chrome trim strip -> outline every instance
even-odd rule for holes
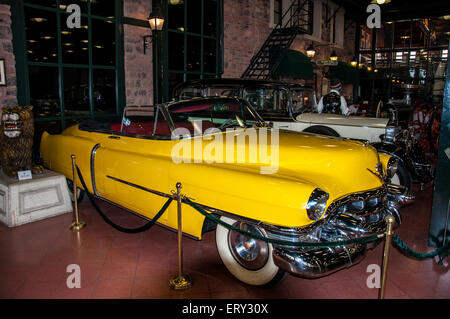
[[[172,198],[175,196],[161,192],[144,187],[118,178],[107,175],[106,176],[106,177],[113,180],[127,185],[144,191],[149,192],[156,195],[168,198]]]
[[[93,148],[91,152],[90,164],[91,176],[91,181],[93,192],[95,196],[99,196],[96,186],[95,175],[95,159],[96,153],[98,149],[101,145],[102,144],[98,143]]]

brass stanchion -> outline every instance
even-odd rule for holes
[[[394,233],[393,228],[394,223],[396,219],[392,216],[387,216],[385,220],[386,220],[387,226],[385,236],[385,241],[383,255],[382,265],[381,284],[380,291],[379,289],[378,299],[384,299],[387,273],[389,256],[390,249],[392,242],[392,237]]]
[[[76,174],[76,165],[75,161],[76,157],[75,155],[71,155],[72,161],[73,185],[74,203],[74,207],[75,221],[70,225],[70,229],[73,230],[80,230],[86,226],[86,222],[80,222],[79,218],[77,200],[77,184],[76,179],[77,181]]]
[[[177,193],[176,195],[177,199],[177,207],[178,229],[178,255],[179,263],[178,272],[179,270],[178,276],[173,277],[169,281],[169,287],[175,290],[180,290],[189,288],[192,286],[192,282],[189,276],[183,276],[183,261],[182,238],[182,223],[181,208],[182,204],[181,199],[181,183],[176,183]]]

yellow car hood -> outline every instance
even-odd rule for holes
[[[223,157],[212,150],[212,143],[217,143],[218,134],[211,134],[211,143],[203,137],[202,154],[195,152],[195,140],[202,137],[192,138],[193,143],[192,162],[200,162],[199,155],[203,163],[215,166],[231,166],[230,169],[248,172],[252,171],[256,174],[265,174],[310,185],[314,188],[318,187],[330,194],[331,202],[335,199],[348,194],[377,188],[382,186],[381,180],[367,169],[375,172],[379,159],[377,152],[374,148],[361,142],[348,140],[341,138],[326,137],[308,133],[288,131],[282,130],[278,131],[278,144],[277,140],[277,133],[271,130],[267,130],[267,151],[260,143],[249,137],[255,129],[242,129],[222,133],[223,147]],[[234,137],[234,146],[233,159],[227,158],[226,149],[230,147],[226,141],[230,142]],[[245,149],[245,160],[237,155]],[[266,129],[256,129],[261,138],[261,131]],[[250,154],[257,152],[257,159]],[[274,146],[270,146],[272,137]],[[223,163],[217,160],[222,157]]]
[[[377,151],[372,147],[361,142],[346,140],[341,138],[327,137],[307,133],[303,133],[288,131],[280,131],[279,137],[280,143],[279,152],[280,174],[288,174],[307,180],[316,184],[317,186],[330,194],[333,199],[350,193],[373,189],[383,185],[379,178],[369,171],[377,172],[377,165],[379,162]]]

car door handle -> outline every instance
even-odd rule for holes
[[[117,139],[117,140],[121,138],[118,136],[110,136],[107,138],[112,139]]]
[[[283,125],[285,126],[279,126],[279,128],[289,128],[289,126],[287,125]]]

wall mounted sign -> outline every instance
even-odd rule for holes
[[[338,65],[338,61],[324,60],[319,60],[315,63],[319,66],[336,66]]]

